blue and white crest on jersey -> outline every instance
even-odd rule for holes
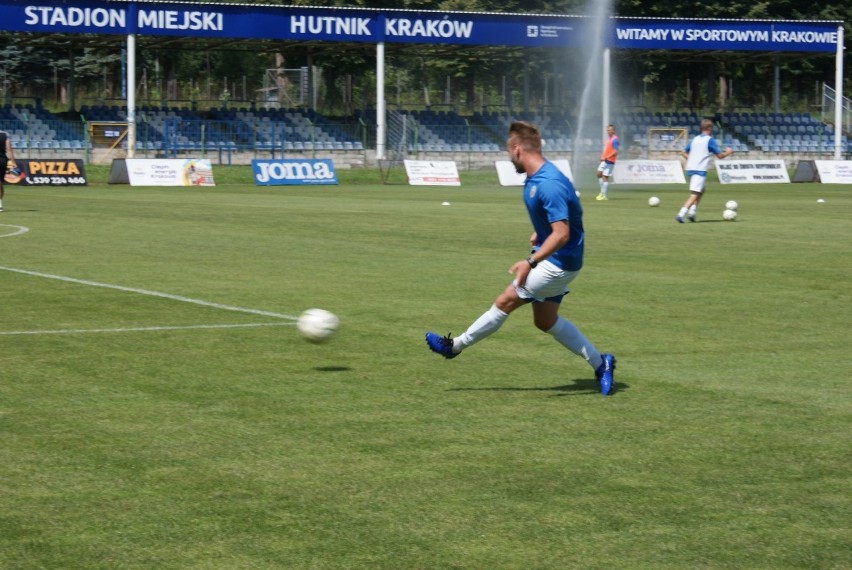
[[[529,192],[530,197],[534,197],[536,193],[537,189],[537,187],[536,185],[532,185],[530,189],[530,194]]]

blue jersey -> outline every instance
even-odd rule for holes
[[[580,270],[583,264],[584,242],[584,233],[582,217],[583,211],[572,182],[550,161],[546,161],[540,169],[526,180],[523,197],[538,241],[535,247],[537,249],[552,232],[551,223],[563,220],[568,222],[570,234],[568,242],[547,260],[564,270],[573,271]]]

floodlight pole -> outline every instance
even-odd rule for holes
[[[127,158],[133,158],[135,153],[136,131],[135,108],[136,80],[136,72],[135,34],[129,34],[127,38],[127,118],[128,125],[127,132]]]
[[[842,147],[843,105],[844,100],[843,95],[843,82],[844,78],[843,73],[844,45],[844,29],[842,25],[838,25],[837,32],[836,67],[835,86],[835,109],[834,132],[834,160],[841,161]]]
[[[383,41],[377,43],[376,92],[376,120],[377,124],[376,143],[376,160],[385,160],[386,136],[386,119],[385,96],[385,45]]]
[[[135,106],[136,84],[136,36],[135,32],[137,27],[137,6],[135,2],[129,5],[128,12],[129,30],[130,32],[127,37],[127,91],[126,95],[127,99],[127,120],[128,124],[127,133],[127,158],[133,158],[135,155],[136,139],[136,119]]]
[[[610,70],[611,52],[610,48],[603,49],[602,82],[602,124],[603,141],[607,141],[607,127],[610,123],[610,91],[611,87],[610,82]]]

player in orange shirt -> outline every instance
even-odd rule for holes
[[[607,125],[607,134],[608,138],[604,146],[603,152],[601,156],[601,161],[596,174],[599,180],[600,192],[596,199],[599,201],[608,200],[608,188],[609,182],[617,156],[619,148],[619,138],[616,133],[614,124]]]

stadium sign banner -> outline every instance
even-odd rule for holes
[[[696,20],[692,21],[663,20],[659,21],[618,19],[615,28],[613,46],[617,48],[638,49],[756,51],[832,52],[837,49],[838,36],[836,23],[820,22],[802,22],[738,21],[731,20],[717,21]]]
[[[614,165],[613,174],[614,181],[620,184],[672,184],[677,183],[682,184],[686,182],[681,162],[675,160],[667,161],[645,160],[620,160]]]
[[[131,186],[166,186],[170,187],[205,186],[215,186],[211,162],[207,159],[129,159],[125,159],[128,179]]]
[[[848,160],[841,161],[819,160],[814,161],[822,183],[843,184],[852,184],[852,161]]]
[[[518,173],[511,161],[505,160],[500,161],[494,161],[498,176],[498,180],[501,186],[523,186],[526,180],[526,173]],[[573,177],[569,161],[565,159],[556,159],[551,161],[560,171],[573,181]]]
[[[255,184],[260,186],[277,185],[337,185],[338,181],[332,159],[287,159],[265,160],[254,159],[252,163],[252,168]]]
[[[408,179],[410,185],[443,186],[461,186],[460,179],[455,161],[430,161],[404,160],[404,164]]]
[[[48,0],[30,4],[12,0],[3,0],[0,4],[0,19],[3,30],[39,33],[80,33],[156,35],[287,40],[487,45],[554,46],[581,45],[575,31],[582,18],[577,16],[530,16],[475,13],[278,6],[240,4],[91,1],[74,2],[72,6],[62,0]]]
[[[379,42],[425,44],[500,45],[528,47],[579,47],[588,42],[591,29],[588,18],[566,15],[535,15],[348,8],[333,8],[204,3],[106,1],[86,0],[70,3],[63,0],[47,0],[31,3],[14,0],[0,0],[0,29],[11,32],[117,34],[311,41]],[[607,45],[615,48],[790,51],[809,52],[835,52],[838,37],[836,22],[769,22],[765,21],[614,19],[607,35]]]
[[[772,160],[758,160],[744,161],[738,160],[716,161],[715,165],[719,180],[721,184],[746,183],[791,183],[785,162],[782,158]]]
[[[60,159],[45,160],[25,159],[19,159],[15,161],[18,168],[18,172],[7,171],[4,177],[5,184],[20,186],[80,186],[87,185],[84,162],[83,160],[75,159],[64,160]]]

